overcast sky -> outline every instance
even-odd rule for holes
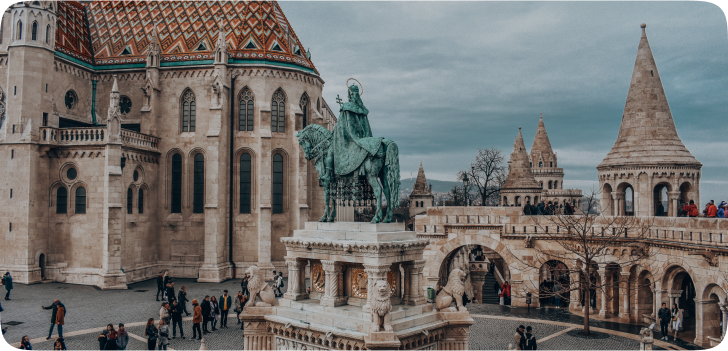
[[[688,148],[703,165],[701,200],[728,200],[728,33],[725,14],[714,4],[698,2],[280,2],[284,12],[326,83],[323,96],[338,115],[337,93],[344,99],[346,78],[356,77],[364,86],[363,102],[370,111],[369,118],[374,135],[390,138],[398,142],[403,179],[415,174],[421,160],[429,179],[454,180],[457,170],[467,168],[479,149],[495,146],[509,156],[520,125],[529,152],[537,126],[539,113],[543,113],[546,128],[561,167],[565,168],[565,187],[589,189],[598,182],[596,168],[616,141],[641,33],[640,24],[647,23],[647,33],[680,137]]]

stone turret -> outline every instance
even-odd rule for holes
[[[538,126],[537,130],[530,153],[530,160],[532,172],[536,180],[542,189],[563,189],[563,184],[564,173],[562,168],[558,168],[556,155],[553,151],[544,123],[542,114],[540,114]]]
[[[699,203],[699,181],[702,164],[690,153],[679,138],[655,61],[646,34],[646,24],[641,24],[642,32],[632,77],[617,140],[609,153],[597,167],[602,194],[601,205],[606,214],[648,216],[654,215],[659,201],[668,204],[666,211],[670,216],[677,216],[678,200],[688,201],[692,199]]]
[[[412,192],[409,197],[410,202],[409,211],[410,218],[422,212],[426,212],[424,208],[434,206],[434,196],[432,193],[431,188],[427,183],[422,163],[420,163],[418,174]]]
[[[541,186],[535,179],[532,173],[528,154],[527,154],[520,127],[519,131],[514,143],[514,149],[508,162],[508,177],[501,188],[502,206],[512,206],[510,205],[522,206],[529,202],[532,204],[538,201],[541,194]]]

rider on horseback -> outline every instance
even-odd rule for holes
[[[380,151],[383,137],[373,138],[367,115],[369,111],[363,104],[359,94],[359,89],[357,85],[353,85],[348,88],[349,101],[341,107],[339,119],[333,130],[333,149],[335,166],[334,168],[337,175],[348,175],[358,168],[369,153],[374,157]]]

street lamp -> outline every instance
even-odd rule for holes
[[[466,172],[463,176],[462,180],[463,182],[464,197],[465,202],[465,206],[468,206],[468,186],[469,180],[467,176],[467,174]]]

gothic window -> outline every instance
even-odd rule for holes
[[[194,175],[193,186],[193,213],[204,213],[204,154],[199,153],[194,156],[194,170],[193,177]]]
[[[138,192],[138,213],[141,214],[143,213],[144,207],[144,193],[143,189],[140,189]]]
[[[65,95],[65,104],[66,108],[70,110],[74,108],[78,100],[76,93],[72,90],[69,90]]]
[[[243,153],[240,157],[240,213],[251,213],[251,188],[252,172],[251,155],[248,153]]]
[[[305,128],[307,126],[308,110],[309,102],[309,98],[308,96],[305,92],[301,97],[299,105],[302,112],[302,124],[301,128]]]
[[[127,214],[132,214],[133,212],[133,190],[130,188],[128,188],[127,191]]]
[[[56,213],[59,214],[66,214],[67,212],[67,190],[65,187],[61,187],[57,189],[56,204]]]
[[[316,106],[317,111],[321,112],[320,99],[321,98],[317,98],[317,108]]]
[[[549,167],[553,167],[553,163],[551,160],[550,165]]]
[[[22,39],[23,25],[22,21],[18,21],[17,27],[17,31],[16,40],[20,40]]]
[[[182,197],[181,194],[182,172],[182,158],[180,154],[175,154],[172,157],[171,192],[171,213],[181,213],[181,201]]]
[[[77,170],[74,168],[69,168],[67,171],[66,175],[69,180],[75,180],[77,176]]]
[[[35,41],[37,40],[37,36],[38,26],[37,22],[33,22],[32,25],[31,30],[32,28],[31,35],[31,40]]]
[[[254,98],[251,90],[246,87],[240,92],[239,97],[239,131],[253,131],[254,121]]]
[[[78,214],[85,214],[86,212],[86,192],[85,188],[81,187],[80,187],[76,189],[75,198],[75,213]]]
[[[542,168],[543,166],[543,162],[541,161],[539,161],[539,168]]]
[[[51,26],[49,25],[48,24],[46,29],[45,36],[45,40],[46,44],[49,44],[50,40],[50,36]]]
[[[132,105],[130,98],[126,96],[121,96],[119,102],[120,110],[122,114],[126,114],[129,113]]]
[[[283,213],[283,156],[280,154],[274,154],[272,161],[272,213],[276,214]]]
[[[417,201],[415,203],[417,208],[418,206],[419,208],[419,202]]]
[[[273,95],[272,99],[271,110],[271,122],[272,132],[285,132],[285,96],[282,90],[278,89]]]
[[[196,107],[196,102],[194,93],[189,89],[184,91],[182,98],[182,132],[195,132]]]

